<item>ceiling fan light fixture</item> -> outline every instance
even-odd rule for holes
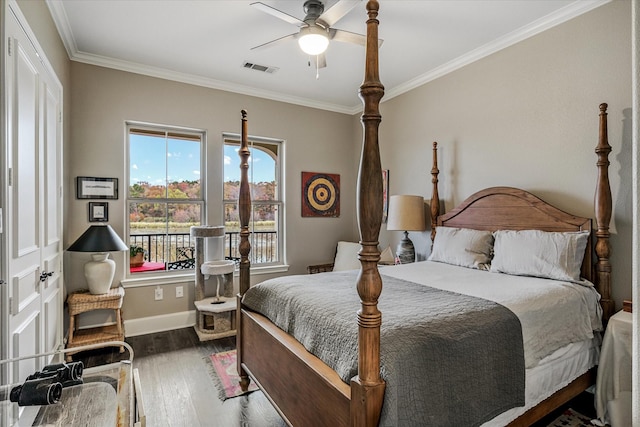
[[[306,28],[301,29],[298,41],[300,47],[302,51],[309,55],[319,55],[325,52],[329,44],[329,39],[325,31],[315,26],[311,26]]]

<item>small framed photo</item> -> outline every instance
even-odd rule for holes
[[[118,199],[118,178],[85,177],[79,176],[76,179],[76,199]]]
[[[108,222],[108,202],[89,202],[89,222]]]

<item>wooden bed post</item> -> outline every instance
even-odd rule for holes
[[[437,142],[433,142],[433,153],[431,174],[432,176],[432,194],[430,202],[431,235],[432,245],[436,234],[437,218],[440,212],[440,205],[438,189],[438,179],[439,171],[437,161]]]
[[[239,276],[239,289],[237,309],[237,367],[240,378],[240,384],[243,391],[248,391],[249,381],[249,377],[242,367],[242,343],[241,334],[242,328],[240,323],[242,318],[240,314],[241,306],[241,298],[248,290],[250,286],[250,264],[249,255],[251,247],[249,240],[250,231],[248,226],[251,210],[251,201],[250,190],[248,180],[248,173],[250,152],[248,147],[247,130],[247,114],[246,110],[241,110],[242,121],[241,140],[241,146],[239,151],[241,176],[238,203],[240,227],[240,236],[239,251],[240,255]]]
[[[608,173],[609,162],[608,157],[612,149],[608,142],[607,115],[607,103],[602,103],[599,107],[600,111],[599,118],[599,140],[595,151],[598,157],[597,165],[598,169],[598,176],[594,203],[597,229],[595,234],[597,239],[595,246],[597,261],[595,265],[595,277],[597,281],[596,285],[601,297],[601,304],[603,308],[603,318],[606,323],[614,310],[614,302],[611,298],[611,272],[612,268],[609,260],[611,252],[609,239],[610,235],[609,228],[612,212],[612,198]]]
[[[379,103],[384,94],[384,88],[379,80],[378,63],[378,16],[379,5],[377,1],[371,0],[366,4],[368,13],[365,70],[365,75],[359,93],[364,105],[364,112],[361,118],[364,130],[364,139],[359,170],[357,207],[361,249],[358,256],[362,266],[357,279],[357,289],[361,302],[361,308],[358,312],[358,374],[351,382],[351,405],[350,409],[352,426],[377,426],[383,402],[385,384],[380,377],[380,336],[381,314],[377,306],[378,298],[382,290],[382,282],[377,265],[380,258],[378,247],[378,240],[382,219],[382,172],[378,141],[378,128],[381,118],[379,111]]]

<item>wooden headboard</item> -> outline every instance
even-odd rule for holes
[[[500,230],[524,230],[533,229],[554,232],[592,231],[591,219],[579,217],[569,214],[549,204],[527,191],[510,187],[492,187],[480,191],[469,197],[457,207],[446,214],[438,217],[436,225],[443,226],[493,231]],[[581,276],[592,282],[592,239],[589,238],[582,266]]]
[[[608,172],[610,147],[607,134],[607,104],[603,103],[599,107],[599,140],[595,150],[597,157],[597,181],[594,202],[594,209],[596,224],[595,233],[592,233],[592,219],[572,215],[551,205],[525,190],[509,187],[493,187],[482,190],[470,196],[456,208],[444,215],[439,215],[440,202],[438,192],[437,143],[433,142],[432,190],[431,207],[432,241],[435,236],[436,225],[494,231],[501,229],[512,230],[535,229],[546,231],[566,232],[571,231],[590,231],[590,236],[583,261],[581,275],[593,283],[601,296],[600,302],[603,309],[603,318],[605,323],[614,312],[614,303],[611,297],[611,278],[612,268],[609,260],[610,254],[609,227],[612,211],[612,200]]]

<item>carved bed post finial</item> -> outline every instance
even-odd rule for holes
[[[432,245],[435,238],[436,232],[437,218],[440,212],[440,206],[438,188],[438,179],[439,171],[437,161],[437,142],[433,142],[433,154],[431,174],[432,176],[432,194],[430,202],[431,231]]]
[[[614,310],[614,303],[611,299],[611,265],[609,260],[611,255],[609,226],[612,213],[612,198],[608,173],[609,162],[608,157],[612,149],[608,142],[607,115],[607,103],[602,103],[599,107],[600,111],[599,130],[599,141],[595,151],[598,158],[597,162],[598,174],[594,206],[597,225],[595,251],[598,259],[595,265],[595,275],[597,288],[602,297],[601,302],[603,309],[603,317],[606,322]]]
[[[239,151],[241,176],[240,184],[238,205],[240,228],[240,236],[239,251],[240,255],[238,308],[236,330],[237,328],[237,342],[242,344],[241,333],[242,328],[240,311],[241,309],[241,298],[248,290],[250,286],[250,261],[248,256],[250,252],[251,246],[249,240],[250,233],[249,228],[249,221],[251,209],[251,203],[250,190],[248,180],[248,175],[250,151],[248,147],[247,126],[247,111],[243,109],[241,112],[242,119],[241,146]],[[243,391],[247,391],[249,384],[249,377],[242,367],[242,356],[243,350],[240,344],[237,349],[237,367],[240,378],[240,384]]]
[[[381,314],[377,307],[378,299],[382,290],[382,280],[376,265],[380,258],[378,247],[378,240],[382,219],[382,171],[378,141],[378,128],[381,118],[379,111],[379,103],[384,94],[384,88],[379,79],[378,60],[378,15],[379,5],[377,1],[371,0],[367,2],[367,26],[365,74],[359,93],[364,105],[364,111],[362,118],[364,138],[359,169],[358,184],[357,213],[361,247],[359,257],[362,267],[357,278],[357,289],[361,302],[361,307],[357,314],[358,326],[358,375],[351,381],[351,426],[373,426],[378,424],[384,393],[385,384],[380,377],[380,336]]]

